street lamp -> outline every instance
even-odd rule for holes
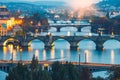
[[[15,45],[13,45],[12,55],[11,60],[13,66],[13,59],[14,55],[13,55],[15,51]]]

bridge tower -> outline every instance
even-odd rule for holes
[[[79,40],[77,41],[75,35],[74,33],[74,36],[70,38],[69,42],[70,44],[70,49],[75,50],[79,49],[78,48],[78,44]],[[72,41],[75,40],[76,40],[76,41]]]
[[[29,48],[28,43],[28,42],[30,38],[29,36],[28,38],[26,34],[19,39],[20,41],[20,47],[24,50],[28,50],[28,46]]]
[[[96,50],[101,50],[102,52],[103,48],[103,45],[104,41],[103,41],[101,32],[99,30],[98,34],[99,34],[97,38],[96,39],[95,44],[96,42]]]
[[[48,49],[49,50],[53,47],[52,42],[52,34],[51,33],[47,35],[45,41],[45,49]]]

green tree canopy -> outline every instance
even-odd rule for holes
[[[113,66],[108,72],[109,77],[107,78],[110,80],[120,80],[120,66]]]
[[[28,72],[29,72],[27,68],[28,67],[19,63],[18,64],[18,65],[10,71],[10,72],[6,78],[6,80],[30,80],[26,78],[28,78]]]

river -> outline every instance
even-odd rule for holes
[[[13,59],[16,60],[20,60],[20,54],[22,54],[22,60],[31,60],[34,53],[37,58],[38,56],[39,61],[47,60],[52,61],[61,61],[61,60],[65,61],[74,62],[74,61],[78,62],[79,60],[78,54],[79,55],[80,53],[80,60],[81,62],[85,62],[85,51],[86,53],[86,61],[88,62],[97,63],[101,63],[116,64],[120,64],[119,57],[120,59],[120,42],[119,42],[116,40],[108,40],[108,41],[104,43],[104,50],[102,51],[98,51],[95,49],[95,45],[96,46],[94,42],[88,39],[83,40],[79,42],[79,49],[81,50],[70,50],[70,45],[66,40],[60,39],[54,42],[54,48],[53,48],[50,50],[45,50],[44,47],[44,43],[42,41],[38,40],[33,40],[31,43],[31,47],[28,48],[28,51],[25,51],[19,52],[19,50],[13,50],[13,46],[11,45],[7,46],[9,47],[4,47],[3,50],[0,51],[0,59],[3,60],[10,60],[12,57],[12,52],[13,54]],[[76,30],[72,28],[73,29],[63,29],[63,31],[59,32],[54,32],[54,28],[53,31],[49,31],[53,34],[51,35],[66,35],[71,36],[69,35],[74,35],[75,32],[77,36],[78,35],[81,35],[86,36],[84,35],[89,35],[90,31],[88,29],[87,32],[83,30],[82,32],[76,32]],[[103,74],[107,72],[100,72],[102,73],[96,73],[92,74],[96,77],[98,74],[100,75],[98,76],[107,77]],[[45,35],[48,33],[40,33],[40,35]],[[6,74],[5,72],[5,75],[0,75],[0,77],[5,77]],[[97,37],[97,34],[93,34],[92,32],[92,35],[96,35]],[[0,79],[0,80],[4,80],[5,79]],[[4,72],[0,72],[0,74],[2,73]],[[68,30],[70,31],[65,31]],[[72,31],[73,30],[75,31]]]

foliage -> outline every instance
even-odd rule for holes
[[[55,62],[52,66],[52,76],[53,80],[91,80],[92,78],[91,72],[86,68],[82,68],[84,69],[80,72],[78,69],[79,68],[76,68],[73,64],[69,63],[63,64],[65,65],[58,63],[60,62]]]
[[[65,75],[66,71],[65,73],[65,67],[58,62],[55,62],[52,66],[52,76],[53,80],[64,80]]]
[[[27,27],[25,28],[32,26],[36,26],[40,23],[42,25],[49,25],[48,22],[47,18],[42,16],[40,13],[33,13],[33,15],[29,17],[25,16],[24,20],[23,18],[23,24],[24,28]]]
[[[67,63],[64,65],[66,69],[65,73],[66,71],[66,75],[67,77],[68,75],[67,80],[79,80],[79,74],[80,76],[79,71],[73,64],[65,62]]]
[[[30,67],[31,71],[37,71],[39,69],[38,66],[38,60],[35,56],[34,54],[32,60]]]
[[[42,70],[40,66],[39,68],[38,61],[38,59],[34,56],[36,55],[34,55],[31,63],[29,67],[27,64],[27,66],[20,64],[19,64],[14,68],[11,70],[9,74],[6,78],[6,80],[91,80],[92,78],[91,72],[88,70],[90,69],[84,68],[83,67],[81,72],[77,67],[72,64],[67,62],[65,64],[59,63],[61,62],[56,62],[52,64],[52,70],[48,72],[47,70]]]
[[[80,79],[83,80],[92,80],[92,75],[89,69],[87,68],[83,68],[81,72]]]
[[[34,55],[30,66],[31,67],[29,67],[25,65],[23,65],[19,63],[18,64],[15,68],[12,69],[6,78],[6,80],[52,80],[50,73],[48,71],[42,70],[41,69],[38,65],[38,61],[36,57]]]
[[[49,72],[45,70],[43,71],[39,71],[39,76],[40,74],[39,79],[40,80],[52,80],[52,78]]]
[[[16,32],[16,35],[19,36],[24,36],[26,33],[22,30],[20,30]]]
[[[104,29],[103,32],[109,34],[111,34],[113,31],[115,34],[119,34],[120,32],[120,22],[119,24],[120,18],[118,17],[116,17],[111,19],[107,17],[103,17],[93,16],[91,17],[92,23],[91,21],[92,28],[92,32],[93,32],[97,33],[99,28],[103,28]]]
[[[10,71],[10,72],[6,78],[6,80],[29,80],[27,79],[28,75],[28,71],[29,72],[27,68],[28,67],[19,63],[18,64],[18,65]]]
[[[111,80],[119,80],[120,78],[120,66],[113,66],[108,72],[109,76],[108,79]]]

